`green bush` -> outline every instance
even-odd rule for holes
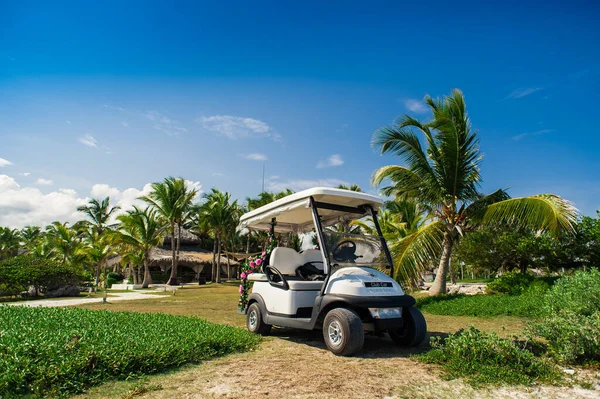
[[[473,327],[469,327],[449,336],[443,341],[436,337],[432,338],[432,351],[417,356],[423,361],[442,365],[446,373],[445,377],[450,379],[463,377],[472,385],[491,384],[530,384],[540,382],[556,382],[560,380],[560,373],[555,366],[548,362],[540,359],[522,345],[510,340],[500,338],[496,333],[488,334]]]
[[[86,276],[82,269],[70,265],[58,264],[48,260],[29,255],[21,255],[0,261],[0,296],[18,295],[20,292],[28,290],[31,285],[40,293],[51,291],[64,286],[73,285],[79,285]]]
[[[156,372],[187,363],[196,363],[213,357],[255,348],[261,337],[234,327],[209,323],[202,319],[162,314],[148,314],[124,312],[95,311],[73,308],[41,308],[0,306],[0,393],[10,396],[25,395],[63,395],[80,392],[89,387],[110,379],[123,379]]]
[[[547,341],[548,349],[548,354],[561,363],[586,363],[590,361],[600,361],[600,311],[588,316],[579,314],[569,311],[560,311],[559,313],[545,316],[544,318],[537,322],[532,323],[528,328],[528,332],[534,337],[539,337],[543,338]]]
[[[581,271],[577,271],[571,276],[566,276],[558,280],[546,295],[544,311],[549,314],[553,314],[563,311],[571,312],[576,314],[589,316],[600,310],[600,271],[597,269],[593,269],[587,272]]]
[[[504,273],[501,277],[495,279],[486,286],[486,293],[499,293],[511,295],[519,295],[526,291],[534,280],[534,275],[527,273],[514,272]]]

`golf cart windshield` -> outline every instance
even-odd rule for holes
[[[339,268],[351,266],[368,267],[384,271],[389,270],[390,266],[382,246],[382,242],[381,237],[363,234],[355,234],[339,232],[335,231],[330,228],[324,228],[323,233],[326,243],[329,261],[332,266],[333,272]]]

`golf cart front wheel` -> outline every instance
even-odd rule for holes
[[[247,330],[253,333],[264,335],[268,334],[271,330],[271,325],[264,323],[259,305],[255,302],[248,307],[247,318]]]
[[[341,356],[350,356],[356,353],[362,348],[364,341],[364,328],[361,319],[354,311],[343,308],[337,308],[328,312],[325,318],[323,326],[323,334],[325,342],[328,348],[333,354]]]
[[[404,323],[403,327],[388,331],[390,337],[395,344],[401,346],[410,346],[412,347],[420,345],[425,339],[427,334],[427,327],[425,319],[421,312],[416,307],[411,307],[407,309],[404,309],[403,314]]]

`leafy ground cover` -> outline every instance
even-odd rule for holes
[[[118,378],[123,379],[157,372],[188,363],[193,363],[235,352],[250,350],[258,344],[260,338],[236,327],[214,324],[195,317],[182,317],[164,314],[148,314],[128,312],[93,311],[74,308],[37,308],[0,306],[0,391],[6,395],[32,394],[38,396],[76,393],[107,380]]]

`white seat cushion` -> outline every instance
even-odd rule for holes
[[[295,276],[296,274],[296,269],[300,266],[304,264],[302,255],[298,254],[295,250],[291,248],[281,247],[276,247],[272,252],[270,258],[269,264],[278,270],[284,275]]]
[[[287,280],[290,290],[295,291],[320,291],[324,283],[323,281],[295,281]]]
[[[262,273],[253,273],[248,276],[248,280],[251,281],[268,281],[266,274]]]

